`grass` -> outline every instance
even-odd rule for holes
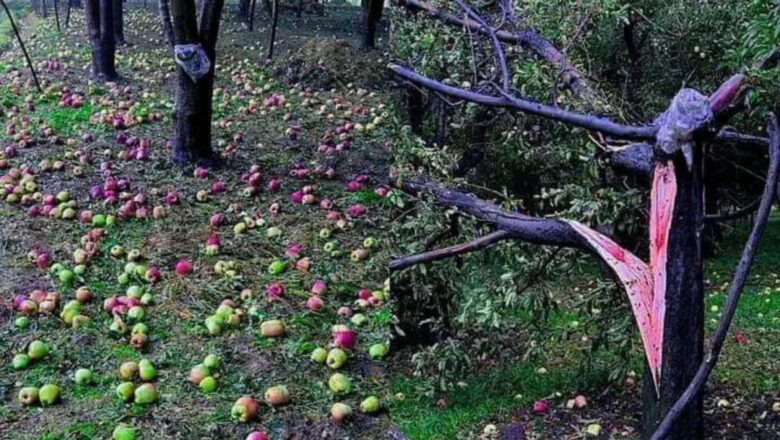
[[[457,387],[443,395],[448,402],[445,408],[436,408],[429,396],[425,396],[426,380],[418,378],[402,378],[393,382],[392,391],[406,396],[403,400],[395,399],[391,409],[393,418],[411,439],[432,440],[463,438],[470,433],[475,438],[485,424],[505,420],[514,409],[526,407],[535,400],[555,396],[557,392],[567,396],[578,390],[600,390],[609,384],[608,371],[596,369],[585,374],[578,368],[581,363],[574,359],[571,368],[552,369],[542,376],[536,372],[542,364],[517,363],[488,369],[480,369],[463,378],[465,386]],[[777,264],[780,259],[780,213],[774,212],[762,241],[749,283],[742,296],[731,331],[747,334],[748,343],[738,345],[729,339],[714,375],[717,380],[736,388],[746,397],[777,391],[780,387],[780,368],[775,360],[780,356],[780,277]],[[720,254],[706,262],[705,277],[708,282],[706,305],[706,316],[708,332],[713,330],[725,297],[725,289],[738,260],[748,231],[744,222],[721,245]],[[552,323],[563,323],[576,318],[562,309],[549,319]],[[637,352],[633,359],[637,372],[643,368],[642,354]]]

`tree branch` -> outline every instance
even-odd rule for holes
[[[483,18],[474,8],[463,0],[454,0],[464,11],[466,15],[471,16],[472,19],[477,22],[489,37],[492,45],[497,67],[501,72],[502,78],[502,86],[504,91],[509,91],[510,83],[508,68],[505,54],[501,45],[501,44],[496,35],[495,29],[489,26],[487,22]]]
[[[403,182],[400,186],[403,191],[413,194],[424,192],[431,193],[438,204],[457,208],[462,212],[470,215],[482,221],[493,224],[497,229],[510,233],[510,238],[541,245],[552,245],[578,248],[589,251],[593,250],[590,244],[566,222],[559,220],[533,217],[515,212],[509,212],[490,202],[480,199],[474,195],[448,189],[432,184],[421,182]]]
[[[389,267],[390,271],[397,271],[418,264],[435,261],[487,248],[511,236],[509,232],[502,230],[498,230],[481,237],[475,239],[471,241],[444,248],[409,256],[399,258],[390,262]]]
[[[733,220],[749,215],[759,209],[761,198],[758,198],[749,204],[743,207],[728,213],[716,214],[712,215],[708,215],[704,217],[704,223],[712,223],[728,221]]]
[[[502,30],[492,30],[500,41],[511,44],[521,45],[529,49],[558,68],[565,86],[572,90],[576,95],[589,100],[593,94],[589,87],[584,82],[579,72],[567,61],[565,56],[550,42],[531,29],[526,28],[513,32]],[[424,10],[433,17],[451,25],[468,28],[472,31],[481,33],[485,35],[489,35],[488,31],[477,22],[466,17],[462,19],[456,15],[440,9],[435,6],[420,0],[397,0],[398,4],[412,10]],[[502,9],[510,6],[503,5]]]
[[[653,126],[635,126],[620,124],[605,118],[570,111],[528,100],[520,99],[505,93],[498,97],[470,91],[445,84],[420,75],[410,70],[395,64],[387,66],[397,75],[407,80],[439,93],[483,105],[497,107],[513,109],[583,128],[604,133],[618,138],[634,140],[653,140],[657,129]]]
[[[770,160],[766,181],[759,208],[751,232],[743,250],[742,255],[731,283],[730,288],[719,323],[712,338],[708,354],[700,365],[695,376],[684,392],[666,415],[653,434],[650,440],[663,440],[668,434],[674,422],[684,412],[691,401],[701,393],[703,387],[716,364],[733,318],[742,292],[756,254],[757,248],[768,220],[777,185],[780,168],[780,131],[776,117],[772,116],[768,128],[771,141],[769,150]]]

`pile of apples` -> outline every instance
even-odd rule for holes
[[[126,362],[121,365],[118,372],[119,379],[123,381],[116,388],[116,393],[117,397],[126,402],[132,401],[136,404],[143,405],[151,404],[157,401],[159,394],[155,384],[151,382],[157,377],[157,373],[153,364],[147,359],[142,359],[138,363],[131,361]],[[142,383],[136,386],[134,379],[139,379]]]
[[[204,358],[203,362],[193,367],[190,371],[188,379],[191,383],[197,386],[205,393],[210,393],[216,390],[218,374],[217,370],[220,365],[220,360],[216,355],[210,354]]]

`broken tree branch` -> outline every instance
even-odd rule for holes
[[[735,220],[745,216],[749,215],[759,209],[761,198],[759,198],[743,207],[728,213],[717,214],[711,215],[707,215],[703,218],[705,223],[712,223],[728,221]]]
[[[390,262],[389,267],[390,271],[397,271],[418,264],[435,261],[487,248],[511,236],[509,232],[502,230],[498,230],[468,242],[458,244],[453,246],[413,255],[399,258]]]
[[[504,91],[509,91],[510,85],[509,73],[505,54],[500,42],[497,37],[495,31],[472,6],[462,0],[454,0],[464,11],[467,16],[469,16],[481,26],[490,38],[496,60],[496,67],[501,71],[502,79],[502,86]]]
[[[606,118],[583,114],[515,97],[505,93],[500,96],[487,95],[451,86],[420,75],[410,70],[395,64],[387,66],[397,75],[409,81],[420,85],[433,91],[471,102],[488,106],[515,109],[529,114],[541,116],[557,121],[624,139],[637,140],[653,140],[657,129],[653,126],[634,126],[617,123]]]
[[[593,93],[583,80],[581,74],[569,63],[564,55],[550,42],[531,29],[526,28],[512,32],[504,30],[494,30],[496,36],[500,41],[510,44],[521,45],[528,48],[538,55],[558,68],[561,73],[561,78],[565,86],[577,95],[587,100],[591,99]],[[472,31],[488,35],[488,31],[483,28],[478,22],[468,18],[461,18],[454,14],[440,9],[435,6],[420,0],[397,0],[398,4],[412,10],[420,10],[425,11],[433,17],[451,25],[468,28]]]
[[[403,182],[400,186],[403,191],[413,194],[424,193],[430,193],[438,204],[457,208],[462,212],[472,216],[479,220],[493,224],[499,230],[503,230],[511,234],[510,238],[541,245],[553,245],[577,248],[592,251],[592,246],[576,231],[567,222],[560,220],[532,217],[516,212],[506,211],[493,203],[483,200],[472,194],[447,189],[434,184],[422,182]]]
[[[703,387],[716,364],[733,318],[742,292],[753,262],[762,235],[768,220],[777,185],[780,168],[780,132],[776,116],[773,116],[768,125],[769,136],[771,140],[769,149],[770,161],[766,181],[759,208],[750,234],[744,248],[738,265],[732,280],[720,320],[712,338],[708,354],[700,365],[695,376],[684,392],[666,415],[653,434],[650,440],[662,440],[668,435],[669,431],[676,420],[686,409],[689,404],[701,393]]]

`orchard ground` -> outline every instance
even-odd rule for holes
[[[129,180],[129,193],[147,195],[148,219],[124,218],[107,230],[83,275],[69,283],[28,261],[27,252],[38,247],[72,269],[74,252],[93,225],[72,220],[27,216],[27,206],[0,202],[0,431],[1,439],[107,439],[118,423],[133,425],[142,439],[241,438],[254,429],[266,429],[273,439],[359,438],[370,439],[582,438],[589,426],[600,425],[601,433],[591,438],[638,438],[639,391],[597,369],[582,371],[583,355],[576,341],[549,347],[545,360],[499,364],[489,359],[451,392],[431,395],[422,378],[412,376],[409,359],[415,347],[394,348],[385,360],[368,359],[368,346],[389,341],[393,332],[392,295],[380,305],[360,310],[369,320],[359,327],[335,312],[342,306],[353,306],[358,290],[382,291],[388,275],[388,220],[399,195],[378,196],[374,190],[386,184],[392,152],[389,142],[398,122],[391,107],[396,92],[386,85],[381,51],[353,62],[358,37],[350,33],[359,10],[342,5],[328,8],[324,17],[306,14],[302,23],[283,10],[276,62],[265,66],[266,15],[259,9],[254,33],[235,22],[233,4],[226,5],[218,51],[215,145],[226,161],[202,180],[171,165],[165,142],[170,133],[172,58],[161,37],[155,4],[143,10],[133,3],[125,19],[129,46],[119,49],[118,70],[123,77],[117,87],[89,86],[86,73],[89,62],[82,13],[74,10],[70,29],[58,35],[52,17],[45,22],[30,16],[23,21],[24,36],[49,92],[37,94],[15,46],[0,55],[0,97],[5,111],[16,104],[28,118],[33,143],[8,159],[10,168],[30,164],[40,191],[52,195],[66,189],[80,211],[114,215],[121,203],[110,205],[90,198],[90,188],[106,183],[100,162],[111,162],[115,178]],[[772,219],[720,365],[706,402],[707,428],[711,438],[775,439],[780,431],[780,416],[770,408],[780,397],[780,274],[777,265],[780,243],[780,218]],[[142,351],[129,346],[129,334],[117,335],[109,331],[112,320],[102,301],[129,288],[118,281],[127,261],[109,254],[114,246],[141,250],[143,264],[159,267],[163,275],[156,284],[131,275],[129,285],[139,285],[154,295],[154,302],[145,309],[150,341]],[[309,361],[312,349],[329,345],[333,324],[348,324],[357,330],[358,342],[341,371],[353,379],[352,393],[338,397],[328,389],[329,368]],[[117,370],[124,361],[150,359],[157,368],[160,399],[152,405],[126,404],[116,397]],[[739,224],[716,258],[708,263],[708,322],[713,325],[746,231]],[[256,421],[244,424],[231,419],[231,407],[238,397],[249,393],[260,402],[267,387],[285,384],[293,396],[290,404],[272,409],[261,402]],[[12,298],[37,289],[60,292],[59,306],[53,314],[32,316],[28,328],[16,328]],[[248,310],[239,324],[210,336],[204,323],[226,297]],[[23,407],[16,399],[21,387],[55,383],[63,390],[60,402],[50,407]],[[206,394],[188,381],[188,373],[210,353],[220,357],[216,391]],[[59,317],[62,308],[84,284],[96,297],[81,309],[91,323],[74,330]],[[313,184],[316,199],[329,198],[348,225],[342,230],[319,206],[291,202],[291,193]],[[21,371],[11,368],[12,358],[35,339],[48,343],[52,354]],[[317,151],[325,136],[345,121],[361,125],[344,136],[353,138],[348,149],[330,154]],[[117,132],[150,141],[148,161],[120,158],[129,148],[117,142]],[[146,121],[119,130],[95,115],[127,112]],[[326,280],[323,309],[313,312],[306,307],[310,286],[318,279]],[[334,424],[327,415],[332,402],[350,403],[355,413],[347,423]],[[572,286],[586,287],[598,274],[585,268],[576,279],[559,282],[564,305]],[[287,331],[283,338],[262,338],[260,322],[281,318]],[[240,177],[256,164],[263,180],[258,193],[248,198],[243,192],[249,185]],[[385,408],[377,415],[362,415],[357,406],[368,395],[378,395]],[[241,211],[267,222],[236,236],[233,225],[245,222]],[[578,317],[560,311],[548,323],[563,333]],[[77,368],[90,368],[97,377],[93,385],[75,385],[73,377]],[[81,107],[60,107],[63,86],[84,99]],[[349,257],[370,236],[380,243],[358,262]],[[582,410],[565,409],[565,402],[576,394],[586,395],[589,404]],[[269,301],[265,286],[278,281],[286,287],[281,299]],[[217,275],[215,265],[219,260],[237,263],[235,276]],[[222,240],[217,255],[206,255],[205,242],[215,232]],[[194,270],[186,276],[174,274],[174,266],[181,258],[193,262]],[[266,268],[277,259],[287,262],[286,271],[272,276]],[[549,402],[549,412],[535,415],[530,406],[539,399]],[[273,93],[286,98],[286,106],[263,106]],[[43,171],[43,160],[64,162],[61,171]],[[217,211],[226,214],[223,226],[212,227],[209,220]],[[281,190],[272,193],[265,187],[272,178],[281,179]],[[309,271],[294,269],[296,261],[309,257]],[[333,257],[324,245],[331,240],[342,255]],[[366,175],[369,182],[349,189],[348,183]],[[165,216],[152,219],[154,206],[164,206]],[[642,371],[642,353],[635,353],[635,371]],[[178,193],[179,203],[164,203],[171,191]],[[358,203],[366,208],[365,216],[348,209]],[[295,242],[302,246],[299,257],[288,251]],[[214,190],[214,181],[224,181],[226,191]],[[252,289],[252,298],[240,299],[242,289]],[[295,169],[307,169],[307,176],[290,176]],[[331,179],[315,170],[333,168]],[[332,231],[331,239],[320,236],[323,228]],[[279,214],[271,214],[271,204],[279,203]],[[195,199],[205,189],[205,201]],[[2,134],[3,147],[11,136]]]

